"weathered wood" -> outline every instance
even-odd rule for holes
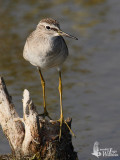
[[[19,117],[15,110],[14,104],[12,103],[12,99],[7,90],[3,78],[0,78],[0,123],[2,127],[3,131],[7,138],[10,144],[10,146],[12,150],[12,155],[18,159],[19,158],[35,156],[39,159],[44,160],[76,160],[77,158],[77,154],[74,150],[72,143],[71,136],[69,130],[66,125],[67,124],[63,124],[62,129],[62,136],[60,142],[59,139],[59,129],[60,129],[58,121],[50,120],[49,121],[40,117],[36,110],[36,108],[32,101],[30,97],[29,91],[25,89],[23,95],[23,118]],[[69,117],[66,121],[69,126],[71,127],[71,120]]]
[[[24,129],[23,125],[18,121],[16,122],[15,123],[14,118],[18,118],[19,117],[15,110],[14,105],[12,102],[12,97],[9,95],[5,85],[5,83],[3,79],[4,78],[0,78],[0,123],[2,127],[3,131],[7,138],[9,142],[12,152],[17,155],[18,153],[20,156],[21,152],[20,153],[21,149],[22,142],[24,138]]]

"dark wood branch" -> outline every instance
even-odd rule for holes
[[[10,95],[9,95],[4,81],[3,78],[0,78],[0,123],[2,127],[4,133],[9,141],[12,152],[12,155],[18,159],[19,158],[31,157],[32,156],[37,157],[37,159],[46,160],[76,160],[77,158],[77,154],[74,150],[72,143],[72,138],[70,134],[70,132],[66,125],[67,124],[63,124],[62,129],[62,136],[60,142],[59,139],[59,132],[60,128],[59,123],[58,121],[51,120],[49,121],[40,117],[36,110],[36,108],[32,101],[30,97],[29,91],[25,89],[23,95],[23,118],[19,117],[15,110],[14,104],[12,103],[12,99]],[[69,126],[71,127],[71,120],[69,117],[66,121]]]

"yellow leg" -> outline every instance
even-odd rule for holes
[[[59,120],[60,124],[60,128],[59,141],[61,137],[61,132],[63,120],[63,114],[62,101],[62,82],[61,75],[61,71],[59,71],[59,85],[58,90],[59,88],[60,101],[60,119]]]
[[[42,115],[47,116],[51,119],[48,114],[46,107],[46,103],[45,94],[45,82],[41,71],[39,67],[38,70],[40,75],[42,88],[43,90],[43,98],[44,110],[44,114]]]
[[[73,136],[75,136],[75,135],[71,129],[66,122],[67,121],[64,121],[63,113],[62,100],[62,84],[61,71],[59,71],[59,88],[58,86],[60,97],[60,119],[58,120],[60,123],[60,128],[59,141],[61,138],[62,124],[65,123],[68,128]]]

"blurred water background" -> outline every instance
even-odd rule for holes
[[[69,49],[70,55],[68,59],[63,66],[63,72],[62,76],[63,80],[63,96],[64,118],[73,117],[72,128],[78,138],[73,138],[74,149],[78,152],[79,159],[86,160],[95,159],[97,158],[90,154],[93,152],[93,145],[95,141],[99,142],[101,148],[109,148],[111,147],[120,154],[120,0],[56,0],[43,0],[0,0],[0,73],[5,79],[9,92],[12,96],[18,113],[22,118],[22,94],[24,89],[27,88],[30,92],[33,100],[39,112],[43,112],[42,103],[42,90],[39,75],[35,67],[34,67],[23,59],[23,49],[26,38],[35,28],[38,22],[43,18],[49,17],[57,19],[60,22],[62,30],[75,36],[80,40],[76,41],[72,39],[65,38]],[[50,115],[55,119],[59,119],[59,105],[58,82],[58,74],[56,69],[51,69],[43,73],[46,83],[47,104]],[[0,127],[0,154],[8,153],[11,151],[7,141]],[[105,159],[103,156],[99,159]]]

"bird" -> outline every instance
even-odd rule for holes
[[[23,55],[24,59],[28,61],[34,66],[36,66],[39,72],[40,76],[43,93],[43,101],[44,111],[43,115],[48,117],[51,118],[48,113],[46,106],[45,86],[45,82],[44,78],[42,74],[42,71],[53,67],[57,68],[59,75],[59,86],[58,86],[60,98],[60,119],[58,120],[60,124],[60,128],[59,139],[61,138],[61,134],[62,124],[65,123],[73,135],[75,135],[74,134],[70,128],[64,120],[63,114],[62,97],[62,81],[61,70],[63,62],[67,59],[69,53],[68,48],[65,41],[63,37],[64,36],[78,40],[77,38],[71,35],[64,32],[60,29],[60,25],[58,21],[54,19],[50,18],[45,18],[41,20],[40,21],[36,28],[28,37],[25,43],[25,45],[23,51]]]

